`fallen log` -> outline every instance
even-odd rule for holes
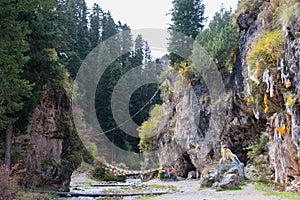
[[[45,193],[53,195],[57,195],[61,197],[115,197],[130,196],[134,196],[151,195],[160,195],[170,193],[167,191],[159,191],[149,192],[131,193],[93,193],[67,192],[48,191],[40,190],[30,190],[30,192],[39,193]]]

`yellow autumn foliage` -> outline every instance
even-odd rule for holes
[[[161,105],[155,105],[155,106],[150,112],[150,116],[148,120],[144,121],[140,127],[138,127],[137,131],[138,131],[140,139],[139,147],[142,152],[149,152],[153,150],[154,150],[156,142],[156,137],[158,129],[164,117],[163,109]]]
[[[247,64],[253,68],[257,68],[258,65],[260,70],[262,68],[264,69],[277,67],[278,60],[283,57],[284,49],[284,35],[282,31],[282,30],[277,29],[273,31],[265,33],[259,40],[253,43],[252,48],[248,53],[246,58],[247,60]]]

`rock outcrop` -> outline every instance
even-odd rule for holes
[[[230,85],[226,87],[226,95],[220,96],[225,115],[220,117],[221,124],[216,123],[211,130],[211,125],[217,122],[212,112],[220,107],[218,103],[212,102],[206,84],[198,81],[191,81],[191,86],[175,76],[173,72],[168,75],[162,94],[167,118],[162,124],[157,138],[158,142],[158,149],[168,152],[159,156],[167,163],[172,163],[179,168],[184,176],[194,168],[200,173],[205,169],[211,168],[220,157],[220,143],[227,143],[229,147],[239,158],[244,163],[249,165],[251,161],[248,157],[249,147],[259,140],[265,133],[268,138],[268,152],[263,157],[269,164],[264,163],[270,172],[274,173],[274,181],[282,183],[287,191],[300,191],[300,65],[300,6],[297,2],[293,5],[294,13],[287,24],[274,25],[275,11],[287,8],[292,5],[283,5],[268,1],[260,0],[254,0],[242,5],[245,7],[237,11],[234,18],[240,29],[241,36],[239,52],[236,58],[236,63],[232,71]],[[272,33],[275,29],[284,31],[282,51],[282,57],[278,57],[276,66],[257,66],[258,71],[261,75],[261,80],[254,82],[252,77],[247,58],[255,43],[267,33]],[[249,93],[256,97],[248,99]],[[173,152],[178,152],[175,156]],[[180,151],[175,149],[179,147]],[[250,91],[254,88],[258,89]]]
[[[27,170],[23,183],[27,187],[49,189],[61,191],[68,191],[69,189],[70,178],[74,170],[80,165],[82,157],[81,154],[81,144],[73,125],[71,118],[71,103],[64,90],[57,90],[45,88],[43,92],[40,100],[31,117],[27,130],[27,134],[16,137],[13,145],[15,150],[22,154],[25,161],[25,166]],[[24,151],[19,151],[21,146]]]
[[[241,181],[244,180],[244,164],[239,165],[231,164],[219,164],[217,168],[218,169],[212,169],[203,171],[200,180],[200,187],[209,187],[225,189],[233,188],[241,185]]]
[[[291,82],[291,87],[289,88],[284,87],[282,83],[279,83],[277,87],[278,94],[283,97],[282,107],[275,112],[272,117],[268,117],[268,130],[270,143],[269,146],[269,150],[270,161],[275,170],[275,181],[285,185],[287,191],[300,191],[300,100],[299,96],[300,92],[300,35],[296,34],[300,32],[300,16],[294,20],[293,26],[289,27],[286,27],[285,53],[283,63],[281,67],[282,72],[288,75]],[[286,129],[282,132],[278,129],[286,125]],[[300,12],[300,3],[298,8]]]

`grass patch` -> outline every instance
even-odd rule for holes
[[[158,196],[161,196],[159,195],[142,195],[144,196],[139,196],[136,198],[134,199],[139,200],[147,200],[152,199]]]
[[[240,186],[236,186],[236,187],[224,189],[222,188],[217,188],[216,191],[238,191],[244,189]]]
[[[120,189],[116,188],[108,188],[110,189],[105,189],[105,192],[110,193],[115,193],[120,191]]]
[[[91,186],[93,182],[92,180],[86,180],[88,181],[79,182],[72,186],[75,187],[80,187]]]
[[[284,197],[289,199],[290,200],[298,200],[300,199],[300,195],[299,193],[285,192],[266,192],[265,195],[268,196],[274,195],[275,196]]]
[[[150,188],[159,189],[164,189],[173,191],[177,191],[178,190],[177,187],[172,185],[168,186],[154,184],[153,185],[149,185],[146,187]]]
[[[287,192],[273,191],[271,190],[275,187],[271,185],[267,185],[260,182],[255,182],[254,185],[256,190],[260,190],[265,192],[265,194],[263,195],[270,196],[276,196],[288,198],[290,200],[298,200],[300,199],[300,195],[299,193]]]
[[[266,192],[270,191],[272,188],[272,186],[264,184],[260,182],[254,182],[254,185],[256,190],[260,190]]]
[[[208,187],[202,187],[198,188],[198,191],[200,191],[210,188]]]

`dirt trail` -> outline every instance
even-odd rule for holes
[[[280,197],[274,196],[264,196],[264,192],[256,190],[252,184],[247,184],[245,187],[244,185],[242,190],[232,191],[218,191],[218,192],[214,190],[209,188],[210,189],[199,190],[199,181],[188,180],[167,182],[163,181],[154,180],[146,183],[147,184],[171,185],[176,186],[179,190],[178,192],[170,194],[163,195],[153,198],[155,200],[287,200],[287,198]]]

